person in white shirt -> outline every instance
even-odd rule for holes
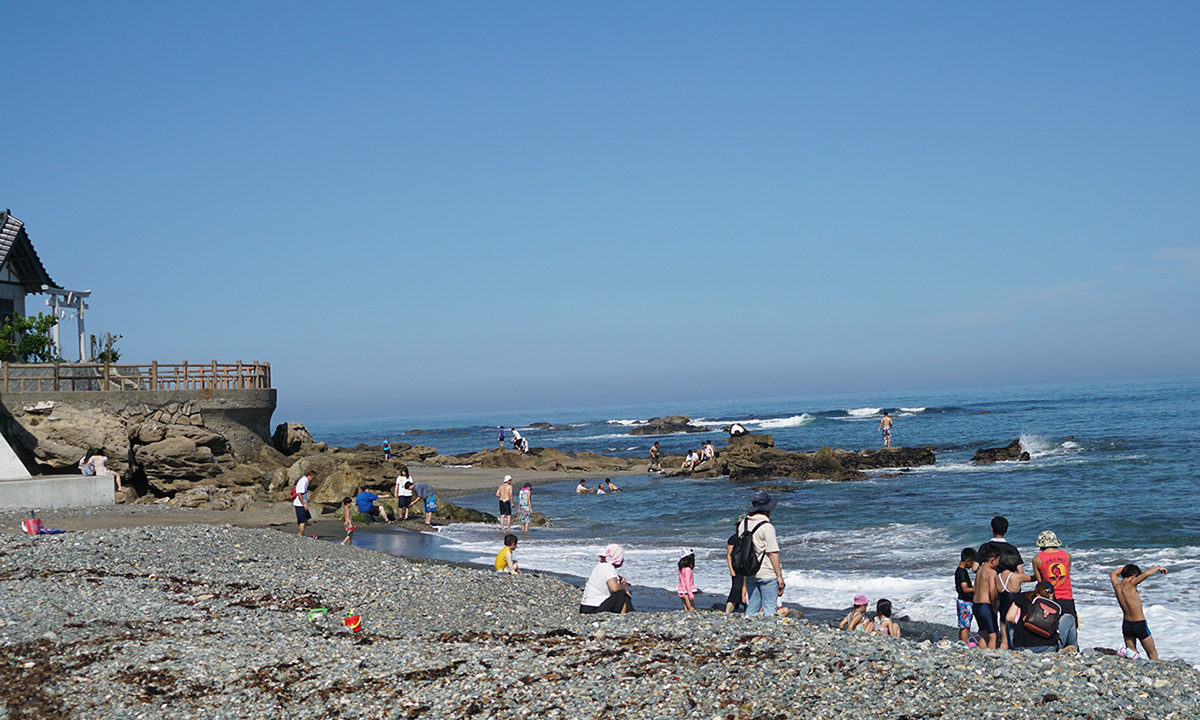
[[[311,482],[316,476],[315,471],[310,470],[298,480],[294,489],[295,496],[293,503],[299,529],[298,535],[304,536],[307,525],[312,518],[307,501],[307,496]]]

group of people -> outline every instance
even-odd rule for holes
[[[507,474],[495,493],[499,501],[499,519],[502,530],[508,532],[512,526],[512,505],[513,495],[512,476]],[[531,483],[527,481],[517,495],[517,521],[524,533],[528,533],[529,526],[532,514],[531,495]],[[511,536],[514,540],[514,550],[515,548],[515,536],[508,535],[506,539]]]
[[[874,617],[867,617],[868,599],[865,595],[859,594],[853,597],[853,608],[842,620],[838,625],[839,629],[852,631],[859,630],[866,632],[874,632],[898,638],[902,635],[899,624],[891,618],[893,610],[891,601],[887,599],[879,599],[876,604],[876,611]]]
[[[1078,647],[1078,617],[1071,580],[1071,555],[1064,550],[1055,532],[1049,530],[1041,532],[1037,539],[1039,551],[1032,561],[1033,575],[1026,574],[1019,550],[1006,540],[1008,521],[1001,515],[991,520],[993,537],[978,548],[963,548],[955,575],[956,604],[960,640],[983,648],[1024,649],[1035,652],[1072,651]],[[1125,657],[1139,659],[1138,642],[1148,659],[1157,659],[1158,655],[1143,610],[1137,586],[1154,573],[1167,573],[1166,568],[1156,567],[1143,572],[1137,565],[1125,564],[1110,572],[1110,581],[1123,616],[1122,631],[1124,646],[1118,653]],[[972,619],[978,627],[978,639],[970,635]],[[1023,592],[1023,584],[1034,582],[1033,590]]]
[[[425,526],[432,526],[432,517],[437,511],[437,498],[435,489],[426,483],[413,481],[406,466],[400,470],[395,482],[396,520],[408,520],[411,507],[419,503],[423,506]],[[352,519],[352,505],[363,515],[382,518],[385,523],[390,523],[394,520],[389,515],[386,506],[380,503],[381,496],[361,487],[354,498],[344,497],[342,501],[342,513],[346,535],[341,544],[348,544],[356,527]],[[316,471],[309,470],[297,480],[291,491],[293,505],[298,526],[298,534],[303,536],[312,519],[308,496],[311,484],[316,479]]]
[[[716,453],[715,447],[711,441],[706,441],[701,448],[693,450],[689,450],[681,466],[681,469],[693,470],[700,465],[711,460],[715,457]]]
[[[116,491],[123,491],[122,477],[111,468],[107,467],[108,458],[103,449],[91,449],[78,461],[78,466],[82,474],[86,476],[109,476],[113,478]]]
[[[528,454],[529,451],[529,444],[527,439],[523,437],[515,427],[509,429],[511,433],[511,439],[512,449]],[[498,426],[498,440],[500,448],[504,448],[505,444],[505,426]]]
[[[620,487],[614,484],[609,477],[603,480],[598,482],[597,486],[594,490],[587,485],[586,479],[581,479],[575,490],[577,494],[584,494],[589,493],[604,494],[621,491]]]

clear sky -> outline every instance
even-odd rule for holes
[[[0,203],[23,221],[52,278],[68,288],[93,290],[88,331],[119,333],[125,362],[269,360],[280,396],[277,421],[677,401],[1193,374],[1200,361],[1200,3],[873,3],[9,2],[0,2],[2,88]]]

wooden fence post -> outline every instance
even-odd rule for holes
[[[158,364],[156,360],[152,362],[150,370],[150,383],[149,390],[158,390]]]

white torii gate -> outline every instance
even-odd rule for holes
[[[52,296],[45,301],[47,305],[51,307],[53,316],[60,321],[70,315],[73,310],[77,319],[78,336],[79,362],[84,362],[88,359],[87,352],[84,318],[84,311],[88,306],[84,299],[90,297],[91,291],[74,291],[50,287],[43,284],[42,291]],[[52,329],[52,344],[55,357],[62,357],[62,346],[60,336],[60,323],[56,323]]]

